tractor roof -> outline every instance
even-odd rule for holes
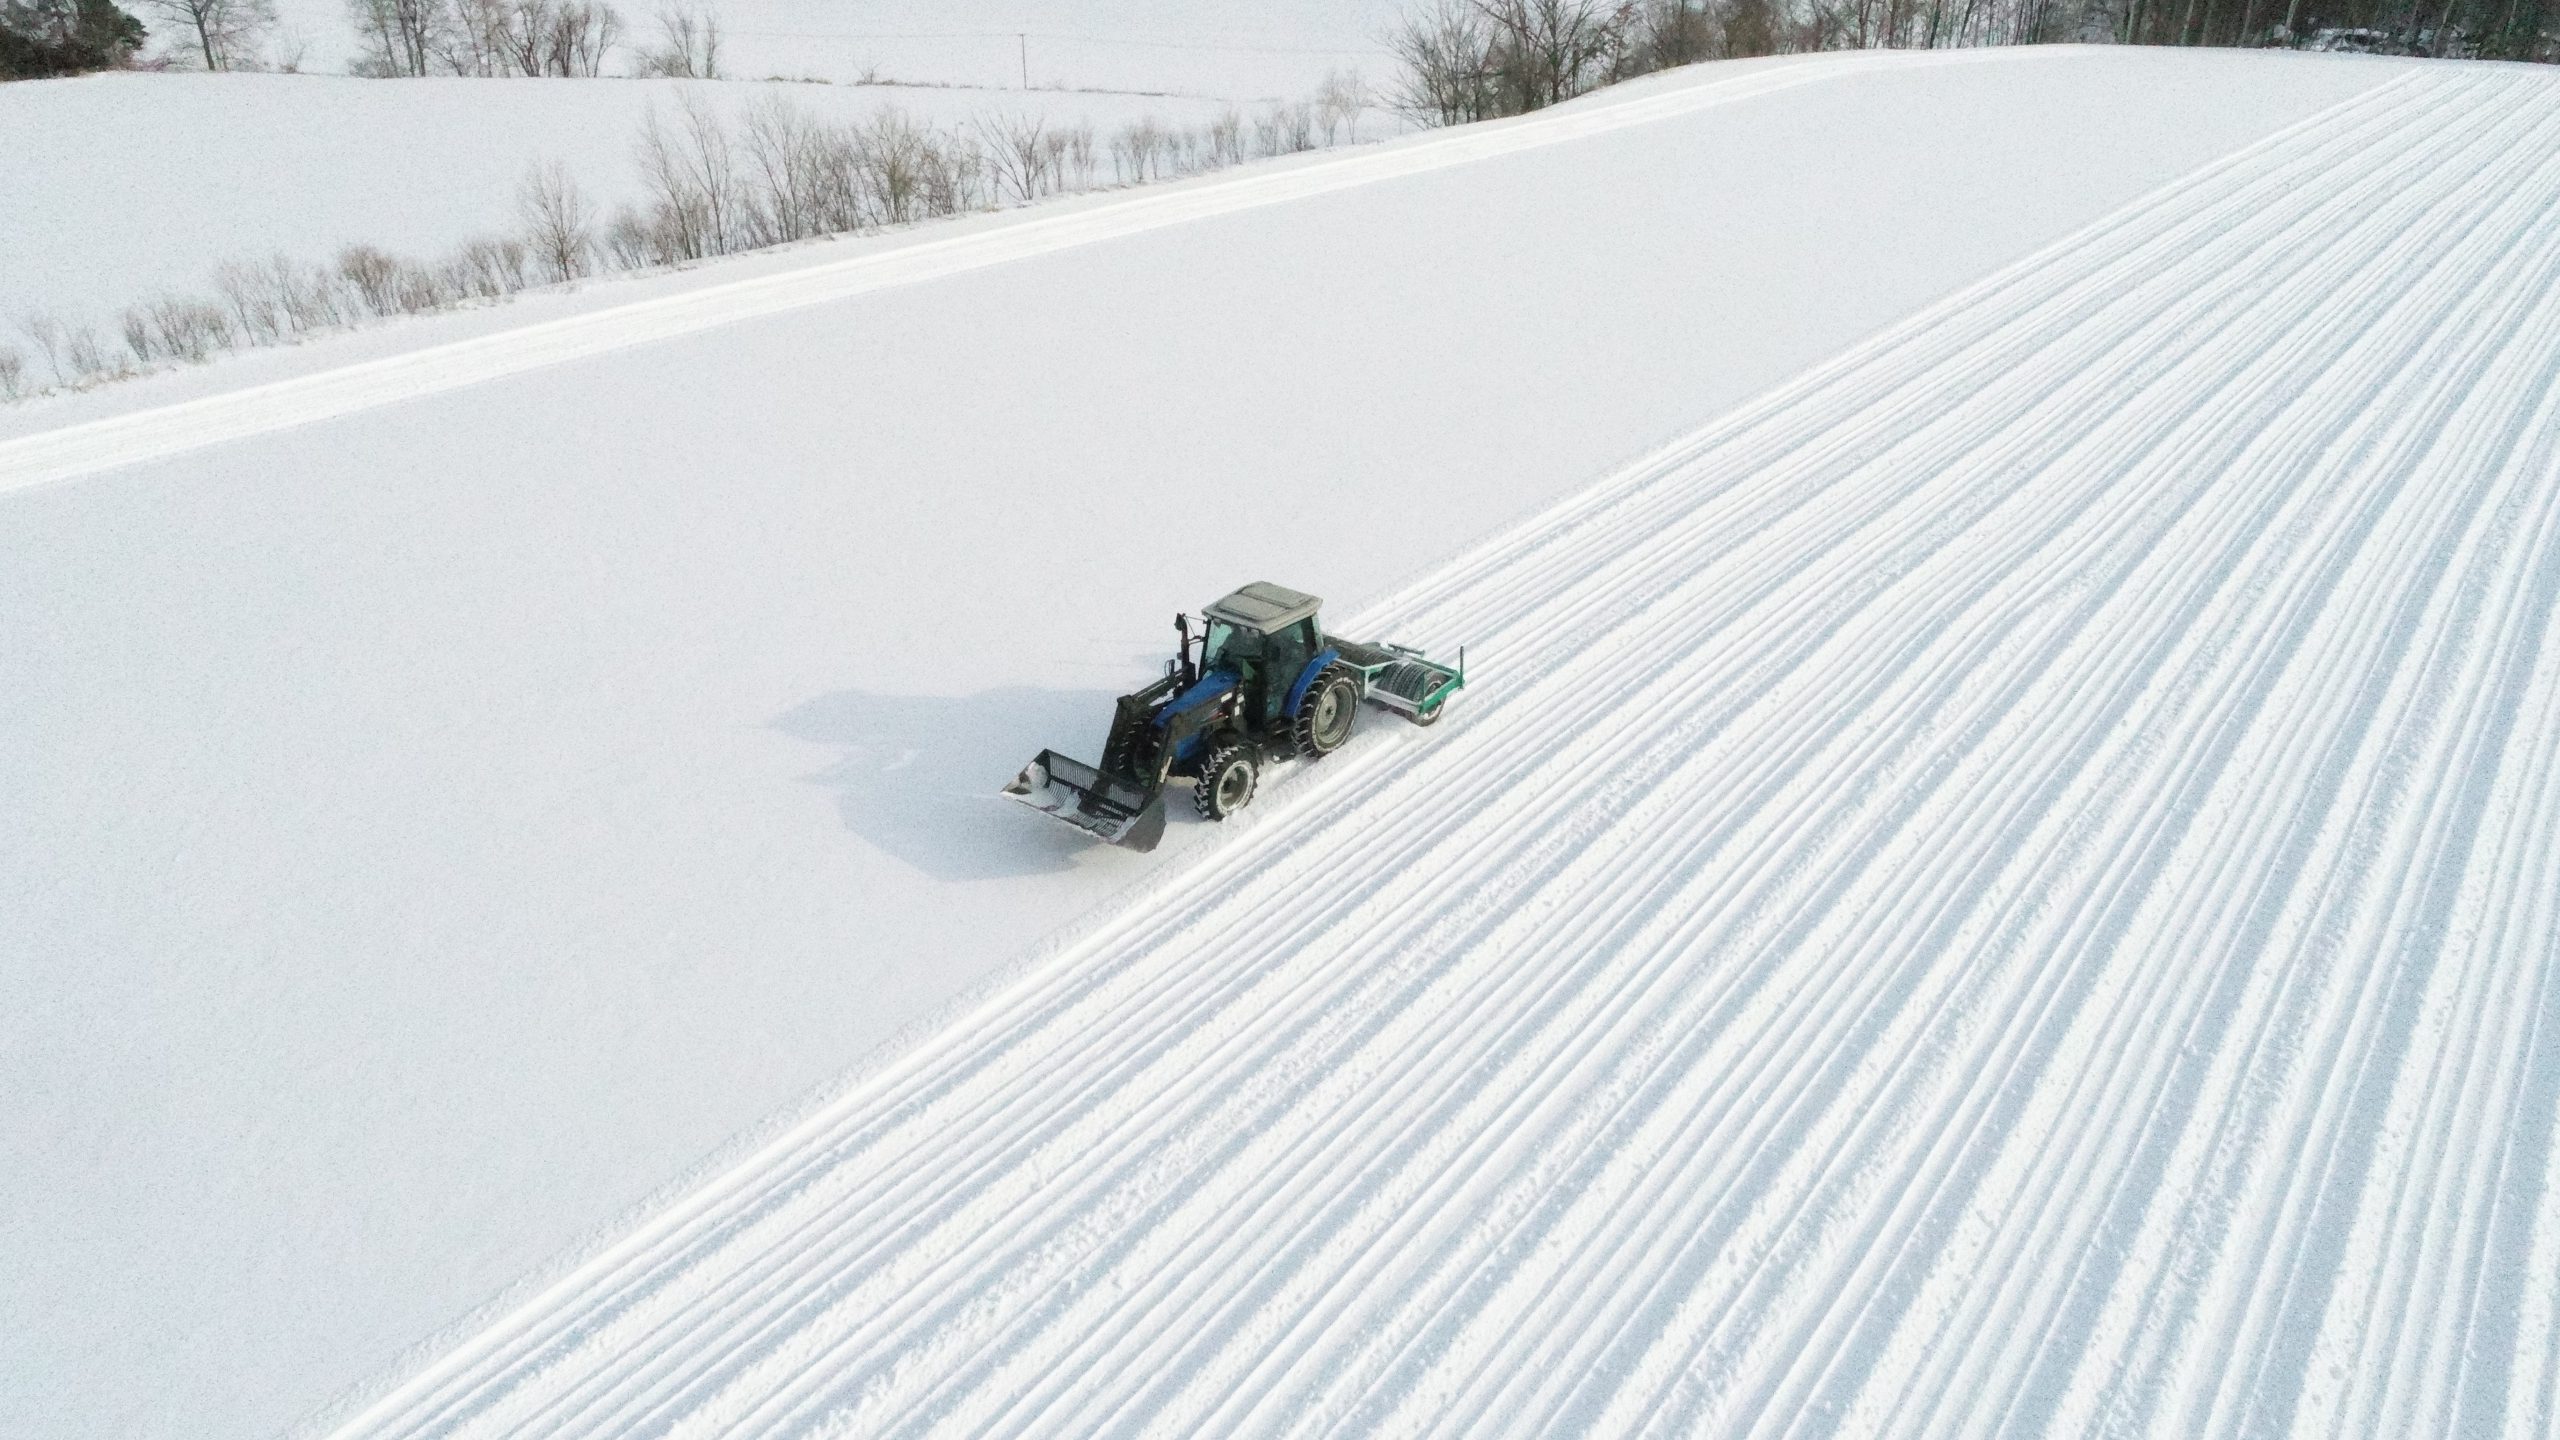
[[[1210,617],[1242,628],[1260,632],[1276,630],[1314,615],[1322,604],[1318,598],[1266,582],[1254,582],[1209,605],[1205,611]]]

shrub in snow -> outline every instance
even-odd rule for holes
[[[584,276],[591,267],[594,244],[592,209],[562,163],[553,161],[535,166],[519,187],[518,210],[529,248],[547,280],[561,283]]]
[[[221,307],[195,300],[170,297],[152,301],[147,308],[159,354],[191,362],[201,362],[218,350],[232,345],[234,336],[229,316]]]
[[[341,250],[337,262],[337,273],[353,291],[359,303],[372,314],[378,316],[394,313],[397,308],[397,291],[400,262],[386,252],[372,246],[354,245]]]

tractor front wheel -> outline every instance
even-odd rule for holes
[[[1340,749],[1350,736],[1363,690],[1359,672],[1347,665],[1338,663],[1327,666],[1317,677],[1301,701],[1294,728],[1299,756],[1311,761]]]
[[[1254,794],[1257,778],[1257,766],[1251,749],[1240,745],[1228,745],[1214,750],[1202,764],[1194,802],[1197,812],[1204,820],[1223,820],[1245,806]]]

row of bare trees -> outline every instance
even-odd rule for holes
[[[2546,0],[2120,0],[2104,13],[2104,29],[2126,43],[2227,46],[2308,45],[2426,56],[2560,62],[2560,11]]]
[[[264,62],[263,47],[277,24],[276,0],[141,0],[140,8],[162,22],[162,26],[176,37],[174,54],[197,62],[210,72],[258,66]]]
[[[1387,97],[1395,109],[1423,124],[1452,125],[1522,113],[1552,105],[1621,79],[1695,61],[1754,52],[1753,17],[1767,0],[1561,0],[1435,0],[1397,25],[1387,38],[1399,62],[1399,78]]]
[[[832,124],[779,96],[763,96],[732,121],[697,95],[681,96],[672,116],[651,110],[634,145],[642,183],[638,201],[609,210],[594,203],[559,162],[538,163],[521,179],[512,233],[469,241],[438,259],[416,260],[370,246],[349,246],[327,265],[285,257],[219,266],[211,295],[166,296],[124,310],[111,334],[41,313],[20,317],[18,327],[34,354],[0,343],[0,399],[53,388],[74,389],[172,362],[198,362],[227,349],[276,344],[384,317],[441,310],[612,271],[637,271],[831,235],[859,232],[1117,183],[1163,180],[1359,138],[1365,92],[1354,77],[1336,76],[1310,100],[1271,105],[1252,117],[1232,109],[1203,124],[1181,127],[1148,116],[1102,133],[1088,119],[1063,124],[1028,114],[985,115],[951,129],[924,125],[890,108],[860,122]]]
[[[18,348],[0,343],[0,398],[12,399],[48,388],[76,389],[169,362],[201,362],[224,350],[278,344],[384,317],[448,309],[469,302],[501,299],[532,286],[587,273],[583,261],[568,270],[529,233],[469,240],[438,261],[416,261],[365,245],[346,247],[332,264],[313,264],[280,254],[261,261],[218,265],[211,295],[165,295],[122,311],[111,338],[102,338],[96,328],[40,311],[19,317],[18,326],[45,372],[38,375]]]
[[[346,0],[362,48],[354,72],[378,77],[467,76],[598,77],[627,32],[623,16],[604,0]],[[717,19],[707,11],[680,5],[657,13],[657,44],[641,46],[635,63],[638,75],[719,79],[722,36]],[[160,3],[272,4],[272,0],[156,0]]]
[[[2201,45],[2335,45],[2344,30],[2356,47],[2396,53],[2560,61],[2560,38],[2551,34],[2560,0],[1428,0],[1391,30],[1388,43],[1400,62],[1389,103],[1418,123],[1447,125],[1525,113],[1634,76],[1705,60],[1841,49],[1962,47],[2078,41]]]
[[[352,72],[373,77],[468,76],[599,77],[628,34],[624,17],[605,0],[345,0],[361,48]],[[169,37],[166,60],[211,71],[242,69],[300,69],[302,44],[294,40],[271,48],[278,22],[277,0],[137,0]],[[708,11],[681,4],[656,14],[656,42],[637,45],[631,67],[637,75],[722,79],[720,24]]]

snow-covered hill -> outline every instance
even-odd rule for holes
[[[0,87],[0,134],[44,137],[43,142],[0,146],[0,308],[0,343],[29,349],[17,323],[34,312],[112,332],[119,311],[165,294],[210,295],[217,265],[285,255],[299,262],[327,262],[352,243],[429,259],[464,241],[518,230],[518,188],[535,163],[558,161],[602,211],[641,198],[636,142],[650,113],[675,126],[688,98],[735,123],[759,102],[782,101],[827,124],[863,123],[889,107],[922,124],[959,128],[980,117],[1036,116],[1064,125],[1089,120],[1101,134],[1147,115],[1176,126],[1207,123],[1223,105],[1179,97],[922,87],[651,80],[415,79],[395,83],[316,75],[105,74]]]
[[[2535,71],[2296,57],[2052,50],[1710,66],[1523,121],[591,293],[526,329],[465,315],[270,359],[257,389],[160,376],[0,422],[0,812],[0,1104],[1,1429],[47,1435],[264,1433],[352,1385],[359,1432],[1245,1429],[1946,1429],[2540,1433],[2550,1422],[2555,1146],[2553,533],[2560,91]],[[1040,744],[1090,751],[1112,692],[1147,674],[1171,609],[1266,576],[1326,593],[1338,625],[1470,649],[1470,706],[1434,732],[1383,727],[1223,827],[1181,823],[1154,857],[1094,850],[990,794]]]

